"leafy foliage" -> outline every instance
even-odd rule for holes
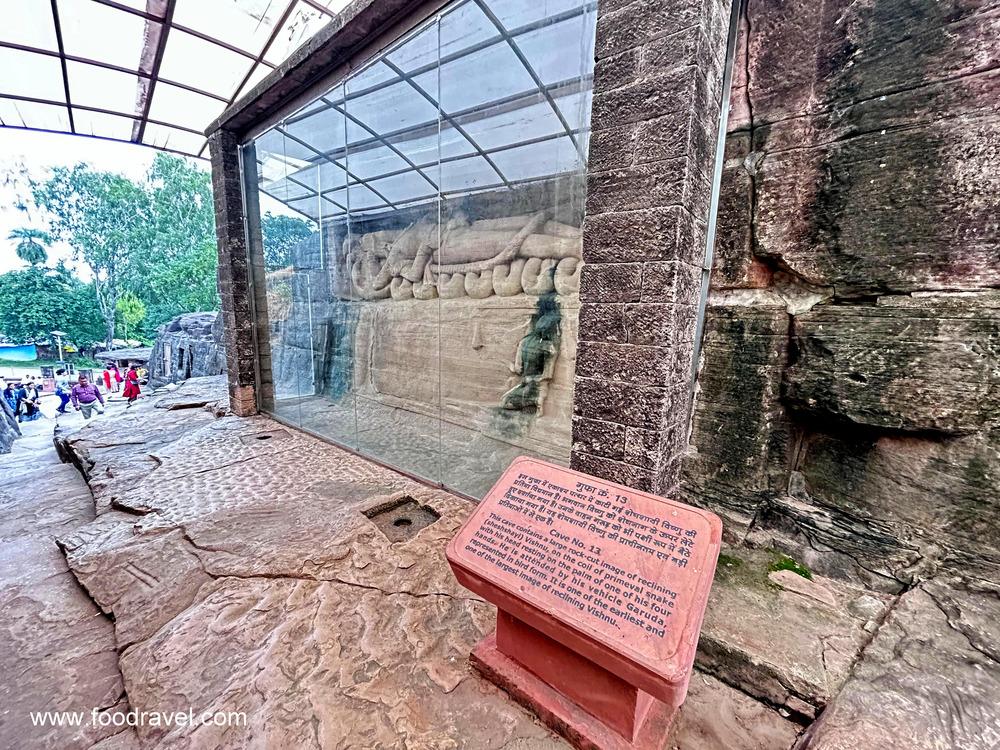
[[[217,309],[218,305],[213,201],[209,174],[183,159],[158,153],[144,180],[137,183],[119,174],[97,171],[83,164],[54,170],[48,180],[31,183],[33,201],[48,214],[51,235],[70,244],[77,259],[90,267],[97,304],[104,322],[106,345],[110,348],[118,323],[127,326],[127,335],[150,338],[160,324],[181,313]]]
[[[53,269],[45,269],[36,265],[26,269],[9,272],[0,276],[0,329],[10,340],[17,342],[48,341],[52,330],[62,330],[67,334],[65,338],[81,348],[89,348],[104,337],[104,325],[99,311],[94,285],[81,283],[63,265]]]
[[[142,301],[132,292],[126,292],[120,296],[116,305],[117,322],[124,328],[123,337],[127,340],[136,335],[138,327],[146,316],[146,308]]]
[[[20,259],[32,265],[43,265],[48,261],[47,248],[52,242],[52,237],[45,231],[29,228],[19,228],[11,231],[8,236],[9,240],[18,241],[16,252]]]
[[[300,218],[283,215],[276,215],[266,212],[261,218],[261,228],[265,267],[269,270],[279,269],[293,264],[292,249],[295,245],[311,235],[314,231],[310,223]]]

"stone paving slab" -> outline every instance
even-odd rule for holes
[[[86,483],[74,467],[59,463],[52,440],[53,423],[47,420],[25,424],[25,434],[0,461],[0,643],[0,748],[86,748],[119,730],[112,727],[88,726],[43,727],[32,724],[30,712],[61,711],[84,711],[88,720],[92,710],[127,710],[112,623],[102,615],[74,578],[54,538],[59,534],[70,532],[94,518],[93,501]]]

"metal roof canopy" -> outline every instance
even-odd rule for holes
[[[3,4],[0,28],[0,127],[60,132],[130,142],[191,156],[206,157],[205,128],[238,99],[249,92],[296,49],[336,17],[348,0],[18,0]]]
[[[404,6],[397,0],[371,0],[354,4],[296,55],[212,126],[255,134],[259,190],[314,221],[420,205],[428,200],[539,181],[579,172],[586,164],[589,100],[593,77],[585,58],[592,58],[595,0],[552,0],[539,4],[524,0],[500,2],[503,18],[493,11],[491,0],[465,0],[437,5],[440,12],[424,23],[411,11],[407,31],[372,40],[382,30],[364,13]],[[428,58],[425,37],[435,19],[449,19],[449,38]],[[417,80],[448,69],[452,101],[442,92],[427,90]],[[351,26],[369,30],[367,49],[352,51],[339,37],[358,38]],[[440,150],[421,148],[438,135],[449,140]],[[327,62],[304,75],[310,58]],[[461,76],[461,94],[455,95],[456,76]],[[482,65],[483,55],[491,55],[491,65]],[[272,127],[261,133],[264,122]]]

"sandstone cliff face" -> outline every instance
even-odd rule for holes
[[[1000,32],[997,3],[872,0],[861,3],[750,0],[742,19],[701,371],[684,486],[688,499],[721,512],[732,537],[782,549],[827,574],[895,592],[939,568],[1000,580],[996,543],[1000,535],[1000,215],[996,196],[1000,191],[1000,72],[996,41]]]

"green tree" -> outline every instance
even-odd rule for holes
[[[115,334],[117,302],[126,288],[125,282],[129,277],[128,269],[131,253],[142,253],[150,239],[151,213],[150,196],[145,188],[118,174],[94,171],[85,165],[79,164],[71,168],[57,167],[47,181],[32,184],[32,193],[35,203],[50,215],[50,229],[55,236],[69,243],[78,259],[84,262],[91,271],[98,304],[105,326],[105,344],[110,350]]]
[[[112,173],[95,171],[84,165],[54,170],[49,180],[31,184],[34,202],[48,213],[52,233],[69,243],[78,258],[90,268],[106,330],[105,339],[110,348],[116,326],[124,323],[118,302],[129,292],[144,306],[145,316],[138,324],[127,323],[127,335],[150,337],[159,325],[180,313],[218,309],[217,262],[212,193],[209,173],[190,162],[168,154],[157,154],[144,180],[136,182]]]
[[[266,212],[261,218],[261,229],[265,266],[269,271],[293,264],[292,249],[299,243],[314,233],[313,225],[301,218],[284,215],[276,215]]]
[[[116,311],[118,319],[124,330],[123,338],[128,340],[130,335],[136,335],[139,326],[146,316],[146,308],[142,301],[132,292],[125,292],[120,296],[116,305]]]
[[[103,337],[103,325],[93,285],[80,282],[62,264],[55,269],[46,269],[36,266],[0,275],[0,332],[14,342],[32,342],[48,340],[53,329],[67,332],[66,339],[80,348],[89,348]]]
[[[42,230],[29,228],[19,228],[11,231],[8,236],[9,240],[17,242],[16,251],[19,258],[31,265],[45,265],[48,259],[47,248],[52,242],[52,237],[46,232]]]
[[[158,325],[182,313],[217,309],[219,305],[217,290],[217,258],[213,203],[210,176],[207,172],[178,157],[158,153],[147,175],[153,218],[150,240],[134,259],[130,288],[143,300],[147,308],[146,335],[150,337]]]

